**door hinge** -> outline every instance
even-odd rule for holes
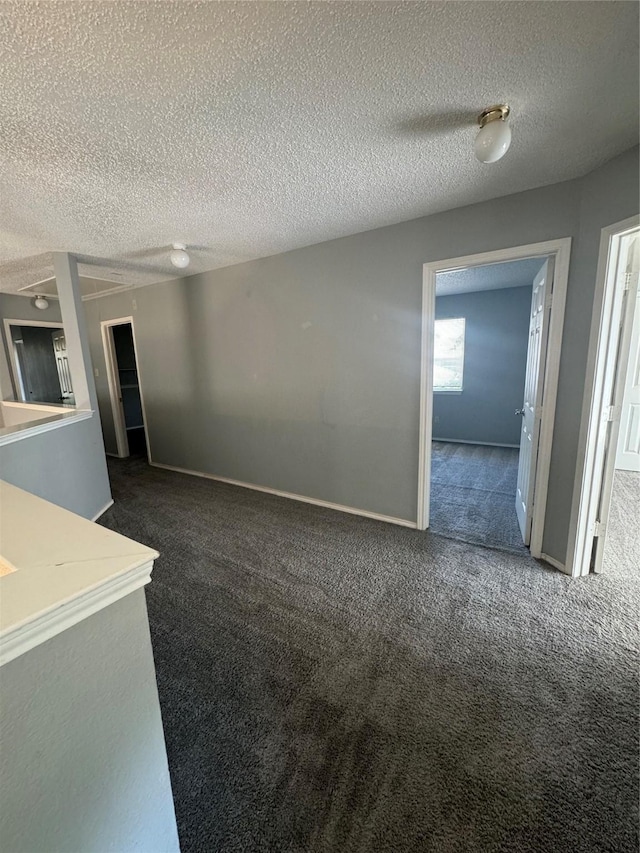
[[[597,538],[601,536],[602,528],[602,523],[598,520],[594,520],[592,527],[592,533],[593,537]]]
[[[606,422],[610,422],[618,420],[620,418],[621,410],[621,405],[611,405],[605,407],[603,411],[603,420]]]

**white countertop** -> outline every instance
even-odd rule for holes
[[[102,527],[0,480],[0,557],[16,570],[0,576],[0,664],[7,662],[148,582],[154,560],[158,555],[156,551]]]

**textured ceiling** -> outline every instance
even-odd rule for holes
[[[492,264],[436,274],[436,295],[441,296],[461,294],[479,291],[503,289],[514,287],[531,286],[543,262],[540,257],[529,259]]]
[[[50,274],[48,251],[68,250],[80,255],[85,275],[141,284],[176,276],[168,261],[168,244],[180,240],[192,246],[191,274],[577,176],[638,142],[638,4],[631,2],[365,2],[4,2],[0,3],[0,289],[15,290]],[[513,146],[503,161],[489,167],[472,156],[475,117],[482,108],[505,100],[512,106]]]

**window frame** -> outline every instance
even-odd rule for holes
[[[464,374],[466,347],[466,317],[459,317],[443,317],[434,319],[434,340],[433,363],[433,394],[454,395],[461,395],[464,391]],[[435,379],[435,372],[437,363],[436,342],[436,327],[438,323],[452,321],[462,321],[462,334],[461,379],[459,388],[438,388]]]

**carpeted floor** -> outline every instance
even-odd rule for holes
[[[434,533],[474,544],[503,549],[524,555],[528,554],[528,549],[524,546],[517,520],[515,506],[519,450],[512,448],[495,447],[434,441],[432,447],[430,529]]]
[[[630,571],[639,570],[640,563],[640,472],[616,470],[614,474],[609,518],[603,558],[603,571],[619,566],[626,566]]]
[[[161,551],[147,595],[159,689],[183,853],[498,853],[630,853],[637,850],[638,807],[637,640],[635,624],[640,598],[639,578],[612,565],[608,574],[574,582],[526,557],[479,547],[223,484],[148,467],[143,462],[109,461],[115,504],[100,521]]]

